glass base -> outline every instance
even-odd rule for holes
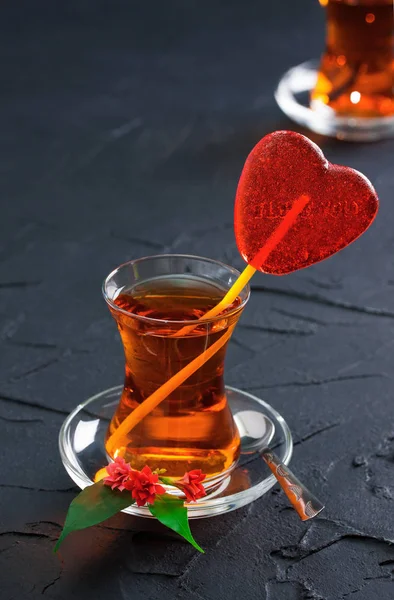
[[[266,493],[272,488],[276,481],[261,456],[261,450],[268,445],[273,448],[283,464],[289,464],[293,448],[292,437],[288,426],[283,417],[268,404],[252,395],[232,387],[226,386],[227,398],[241,436],[241,455],[236,467],[213,489],[208,490],[207,496],[195,503],[186,504],[190,518],[211,517],[234,510],[252,502]],[[90,398],[78,406],[66,419],[59,434],[59,448],[63,463],[72,480],[82,489],[92,484],[96,473],[108,464],[104,443],[105,434],[110,420],[119,402],[123,386],[118,386],[104,391]],[[132,505],[122,512],[142,517],[152,518],[148,508]],[[176,494],[176,490],[170,490]]]
[[[312,110],[309,105],[309,94],[316,84],[319,62],[318,60],[311,60],[292,68],[283,75],[275,92],[275,98],[279,106],[286,115],[297,123],[319,134],[335,137],[341,140],[356,141],[374,141],[394,136],[394,117],[362,118],[336,116],[334,111],[326,106],[327,112]]]

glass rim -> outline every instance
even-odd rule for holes
[[[246,285],[241,292],[246,291],[246,295],[241,304],[231,310],[213,317],[190,320],[178,320],[160,319],[138,315],[129,312],[119,307],[107,294],[107,289],[109,281],[123,268],[143,262],[156,259],[165,258],[176,258],[197,260],[219,266],[224,268],[236,276],[236,279],[241,273],[237,269],[217,260],[195,255],[181,254],[172,254],[166,253],[146,256],[128,261],[121,264],[110,272],[103,281],[102,288],[102,294],[108,306],[115,311],[142,322],[153,324],[162,324],[178,326],[184,326],[214,323],[237,314],[245,307],[250,297],[250,284]]]

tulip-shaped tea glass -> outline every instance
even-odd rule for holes
[[[224,362],[228,341],[206,362],[131,429],[117,439],[115,432],[124,419],[180,370],[223,337],[238,320],[249,298],[249,288],[244,289],[234,303],[219,316],[196,322],[220,301],[237,277],[237,271],[213,261],[193,257],[177,256],[156,256],[124,264],[109,275],[104,284],[104,297],[117,324],[125,352],[125,382],[119,405],[109,425],[106,443],[107,452],[112,457],[121,456],[137,470],[147,464],[152,469],[165,468],[167,477],[182,477],[187,470],[202,469],[208,480],[222,478],[237,462],[240,450],[240,437],[226,398],[224,382]]]
[[[252,395],[224,385],[225,357],[231,335],[249,299],[249,287],[245,288],[231,305],[216,317],[204,319],[204,315],[220,301],[240,274],[237,270],[214,260],[187,255],[159,255],[128,262],[115,269],[103,282],[103,295],[118,327],[125,354],[125,385],[103,391],[76,408],[66,421],[60,434],[60,448],[63,461],[71,477],[82,487],[98,479],[109,460],[121,455],[135,470],[147,465],[152,469],[165,469],[167,478],[179,478],[192,469],[201,469],[206,475],[205,485],[208,495],[196,503],[189,505],[189,516],[209,516],[234,509],[260,497],[276,482],[264,463],[261,452],[269,444],[274,447],[283,465],[289,462],[292,450],[291,435],[282,417],[266,403]],[[161,394],[161,387],[191,363],[199,360],[198,368],[168,394]],[[133,505],[126,512],[148,516],[146,507],[139,508]],[[159,402],[151,405],[152,396],[160,394]]]

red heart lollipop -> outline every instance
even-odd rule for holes
[[[288,131],[278,131],[264,137],[254,148],[247,158],[238,186],[235,205],[235,235],[238,248],[244,259],[253,267],[266,273],[281,275],[309,266],[334,254],[356,240],[371,224],[378,210],[378,198],[370,182],[360,173],[350,168],[329,163],[316,145],[303,135]]]

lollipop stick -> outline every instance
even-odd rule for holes
[[[256,269],[248,264],[219,303],[202,316],[199,321],[208,319],[218,315],[226,308],[232,304],[242,290],[247,284],[256,271]],[[173,337],[181,337],[190,333],[198,324],[196,321],[196,325],[186,326],[174,334]]]
[[[249,263],[220,302],[206,313],[200,320],[205,320],[218,315],[226,308],[232,304],[242,290],[247,284],[256,271],[259,266],[263,265],[269,256],[286,234],[298,216],[302,211],[310,200],[309,195],[301,195],[294,203],[279,225],[272,233],[259,251],[253,258],[251,262],[257,266],[256,268]],[[173,335],[179,337],[187,334],[194,329],[197,325],[192,325],[183,328]]]
[[[238,296],[241,291],[242,291],[256,271],[257,269],[248,264],[222,299],[219,303],[203,315],[202,319],[206,320],[213,317],[218,315],[226,308],[231,305]]]
[[[230,338],[236,323],[228,328],[224,335],[207,349],[172,377],[152,394],[130,414],[124,420],[110,437],[107,442],[107,448],[113,453],[116,449],[116,444],[121,440],[122,436],[128,433],[146,416],[218,351]],[[308,195],[301,195],[294,203],[279,225],[273,232],[260,250],[251,262],[258,266],[262,265],[286,234],[310,199]],[[221,301],[199,320],[204,321],[217,315],[234,302],[238,295],[247,284],[258,268],[248,264]],[[183,336],[190,332],[199,324],[196,320],[196,325],[187,326],[175,333],[176,337]]]

